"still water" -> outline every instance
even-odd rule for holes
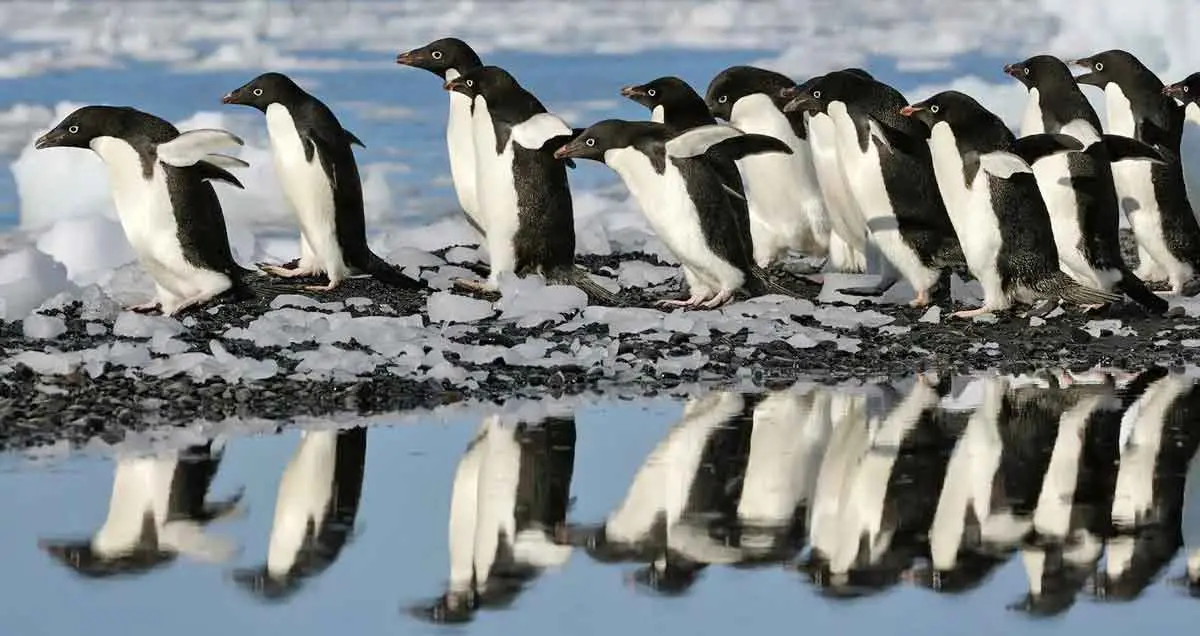
[[[483,634],[728,633],[741,630],[860,633],[1003,634],[1085,629],[1105,634],[1174,627],[1200,612],[1200,498],[1196,452],[1200,437],[1200,384],[1185,375],[1154,368],[1140,373],[1048,373],[1035,376],[917,377],[885,384],[801,385],[774,392],[698,391],[686,398],[596,399],[580,406],[538,405],[398,425],[322,426],[157,445],[153,451],[76,452],[49,462],[0,456],[0,634],[90,634],[100,625],[128,634],[289,633],[406,634],[465,630]]]

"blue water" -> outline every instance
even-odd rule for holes
[[[209,524],[206,533],[234,541],[238,552],[225,563],[205,563],[183,555],[147,572],[99,578],[81,576],[39,547],[39,543],[91,539],[108,514],[115,461],[102,455],[76,453],[47,466],[0,454],[0,501],[7,513],[0,527],[0,634],[92,634],[98,625],[127,634],[285,633],[300,636],[349,629],[356,634],[432,633],[453,628],[480,634],[734,633],[749,627],[758,632],[881,633],[903,624],[905,634],[1099,633],[1162,633],[1195,615],[1199,601],[1170,581],[1184,573],[1184,551],[1174,542],[1158,555],[1163,566],[1125,602],[1100,600],[1082,578],[1068,593],[1074,602],[1050,617],[1010,609],[1031,591],[1024,558],[1013,547],[978,587],[959,594],[934,592],[903,580],[854,598],[833,593],[828,572],[816,580],[798,568],[813,559],[802,524],[795,550],[757,567],[714,564],[703,569],[672,547],[666,560],[699,573],[678,595],[632,581],[649,567],[655,556],[604,564],[577,546],[563,567],[544,570],[517,592],[506,609],[485,606],[465,615],[466,628],[435,624],[420,617],[447,588],[451,486],[487,409],[469,416],[306,435],[339,439],[340,448],[366,452],[361,484],[348,476],[339,501],[360,503],[351,510],[352,535],[326,568],[308,577],[290,594],[271,601],[235,582],[235,573],[262,567],[266,561],[282,477],[302,445],[299,431],[227,438],[206,501],[222,502],[244,488],[242,515]],[[696,430],[697,420],[683,418],[683,400],[665,397],[641,401],[597,400],[553,420],[526,419],[528,431],[557,431],[552,443],[532,432],[520,456],[522,486],[516,496],[518,518],[542,518],[550,505],[553,484],[570,483],[564,526],[574,533],[616,511],[650,452],[674,431]],[[831,431],[889,421],[912,424],[890,474],[885,509],[901,515],[925,509],[924,525],[906,527],[925,551],[930,517],[947,482],[946,465],[972,413],[933,407],[905,417],[897,406],[917,393],[911,381],[867,388],[866,415],[841,419]],[[712,401],[752,399],[701,393],[692,416],[712,418],[699,474],[719,477],[694,480],[684,519],[709,519],[709,535],[720,545],[736,545],[737,526],[728,515],[747,491],[756,446],[752,435],[767,417],[760,404],[713,416]],[[1182,508],[1184,531],[1195,538],[1196,496],[1178,487],[1198,438],[1194,426],[1200,389],[1189,381],[1155,376],[1148,382],[1164,410],[1136,421],[1136,436],[1160,431],[1165,446],[1190,451],[1159,453],[1147,478],[1155,485],[1150,519],[1136,533],[1141,551],[1157,536],[1178,536]],[[1008,388],[1002,410],[981,406],[981,414],[994,413],[1005,453],[1025,453],[1031,463],[1001,465],[1006,484],[1052,453],[1066,411],[1105,388],[1078,384],[1069,388]],[[1078,487],[1072,529],[1112,533],[1110,525],[1087,522],[1090,506],[1105,513],[1113,492]],[[1085,438],[1091,444],[1107,431],[1113,439],[1128,404],[1094,409]],[[1112,479],[1135,462],[1128,454],[1116,463],[1086,459],[1079,479]],[[287,501],[312,497],[329,483],[294,465],[287,472],[311,477]],[[891,452],[876,427],[876,446],[845,465],[863,465]],[[1024,445],[1018,430],[1050,432],[1048,445]],[[1053,550],[1054,540],[1030,534],[1020,550]],[[776,423],[800,428],[812,422],[805,409]],[[812,397],[844,400],[849,390],[821,387]],[[802,462],[832,461],[832,441]],[[500,489],[501,471],[493,468],[480,481]],[[924,562],[911,554],[895,567],[898,572]],[[1038,500],[1034,494],[1000,490],[1002,497]],[[664,555],[661,539],[649,539],[650,551]],[[897,533],[885,555],[902,553]],[[670,497],[669,481],[657,479],[662,495]],[[851,572],[869,572],[861,559]],[[1133,493],[1143,481],[1123,482]],[[960,378],[947,395],[964,390]],[[697,483],[721,485],[706,492]],[[1082,568],[1103,570],[1103,561]]]

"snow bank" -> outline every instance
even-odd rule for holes
[[[61,292],[74,290],[74,285],[68,280],[66,267],[44,253],[32,248],[25,248],[0,257],[0,319],[13,320],[23,318],[49,298]]]

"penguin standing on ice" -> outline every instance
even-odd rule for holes
[[[481,214],[477,197],[475,155],[471,119],[471,99],[459,92],[450,91],[446,136],[451,175],[458,201],[470,223],[480,235],[486,237],[486,224]],[[426,45],[398,55],[395,61],[399,64],[426,70],[442,78],[443,82],[449,81],[483,65],[481,59],[468,44],[457,38],[443,38]]]
[[[1004,71],[1028,88],[1029,94],[1021,130],[1023,136],[1046,133],[1071,135],[1085,146],[1083,151],[1046,157],[1032,166],[1040,190],[1047,206],[1062,269],[1083,285],[1107,291],[1116,290],[1127,294],[1149,311],[1160,313],[1167,311],[1168,303],[1153,293],[1126,265],[1120,252],[1118,200],[1114,183],[1112,162],[1128,159],[1166,160],[1156,150],[1131,138],[1104,134],[1098,117],[1064,62],[1049,55],[1037,55],[1018,63],[1005,65]]]
[[[387,284],[408,289],[424,288],[424,283],[409,277],[371,251],[367,244],[361,181],[351,145],[365,146],[358,138],[344,128],[329,108],[286,76],[274,72],[261,75],[223,97],[222,103],[249,106],[265,113],[277,173],[285,194],[297,215],[301,229],[301,256],[296,267],[266,265],[261,268],[268,273],[285,278],[326,275],[329,283],[322,286],[306,286],[310,291],[333,291],[355,268]]]
[[[223,456],[223,446],[209,442],[159,456],[121,458],[116,463],[107,519],[91,538],[83,540],[40,540],[39,546],[56,560],[82,576],[97,579],[120,575],[142,574],[172,562],[179,553],[204,562],[219,562],[234,557],[236,544],[227,539],[206,535],[204,529],[210,522],[231,517],[239,510],[240,492],[224,502],[212,503],[207,502],[209,490]]]
[[[102,159],[108,171],[114,204],[124,232],[139,260],[156,285],[155,300],[128,308],[137,312],[161,311],[171,316],[205,303],[227,292],[244,293],[244,277],[253,272],[238,265],[233,257],[220,204],[211,181],[221,181],[239,188],[244,186],[224,167],[246,167],[246,162],[217,152],[225,148],[242,145],[242,140],[224,130],[202,129],[181,133],[166,120],[129,107],[87,106],[76,110],[34,143],[37,149],[56,147],[90,148]]]
[[[616,297],[598,284],[574,264],[575,244],[573,208],[565,164],[554,157],[554,149],[569,140],[575,131],[558,117],[552,114],[508,72],[496,66],[481,66],[445,83],[446,90],[463,94],[472,100],[472,125],[476,157],[477,193],[481,214],[487,221],[486,243],[491,269],[486,283],[457,281],[459,285],[479,291],[497,291],[501,273],[524,275],[540,272],[550,282],[574,285],[583,290],[594,303],[621,304]]]
[[[824,257],[828,255],[830,235],[829,219],[817,183],[802,115],[790,116],[781,111],[786,101],[780,95],[781,90],[796,83],[782,74],[750,66],[735,66],[722,71],[710,83],[706,91],[705,101],[713,115],[748,133],[777,137],[792,149],[790,155],[768,154],[746,157],[741,163],[746,179],[755,261],[761,268],[770,265],[787,249],[794,249],[811,256]]]
[[[1200,229],[1188,198],[1179,154],[1184,122],[1184,110],[1169,96],[1163,94],[1164,85],[1158,77],[1129,52],[1114,49],[1071,62],[1090,71],[1075,78],[1076,82],[1104,89],[1109,134],[1131,137],[1152,146],[1170,156],[1168,163],[1124,162],[1112,166],[1116,190],[1138,244],[1139,266],[1134,272],[1145,281],[1168,279],[1173,294],[1185,294],[1185,287],[1200,270]]]
[[[790,292],[765,280],[753,266],[736,229],[728,189],[717,170],[712,167],[712,156],[735,159],[758,153],[790,153],[790,148],[777,138],[746,133],[725,125],[704,126],[676,135],[664,123],[605,120],[592,125],[554,153],[556,157],[587,159],[602,162],[617,172],[638,201],[654,232],[681,262],[690,292],[690,298],[659,301],[664,306],[715,308],[731,300],[734,293],[745,284],[752,294],[762,294],[767,288],[790,296]]]
[[[894,88],[853,71],[839,71],[824,76],[799,92],[784,108],[789,112],[809,111],[827,113],[835,124],[839,155],[847,182],[864,216],[873,242],[888,261],[878,286],[838,290],[843,294],[873,296],[885,293],[897,280],[897,271],[913,288],[917,296],[909,305],[924,306],[931,302],[930,291],[937,286],[943,265],[961,260],[960,247],[934,176],[929,147],[925,142],[927,131],[919,124],[899,114],[907,100]]]
[[[939,185],[958,234],[968,266],[984,288],[984,305],[976,309],[956,312],[953,316],[968,318],[1008,308],[1013,301],[1028,303],[1061,299],[1080,304],[1100,304],[1121,300],[1119,295],[1084,287],[1059,269],[1059,260],[1045,204],[1029,164],[1045,156],[1082,149],[1082,143],[1067,135],[1046,133],[1017,139],[1001,120],[970,97],[957,91],[944,91],[900,111],[924,123],[931,129],[930,145]],[[1047,313],[1054,303],[1043,303]]]

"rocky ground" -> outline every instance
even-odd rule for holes
[[[285,420],[295,416],[346,413],[370,414],[433,406],[468,399],[502,402],[516,395],[565,394],[619,387],[625,393],[655,394],[683,384],[746,381],[769,387],[789,384],[802,376],[829,381],[905,376],[926,368],[955,373],[983,369],[1017,373],[1048,367],[1077,369],[1105,366],[1136,370],[1151,364],[1180,365],[1200,358],[1200,322],[1181,306],[1167,316],[1149,316],[1134,304],[1091,314],[1057,310],[1044,320],[1026,318],[1017,312],[987,320],[951,320],[944,315],[962,307],[943,297],[940,312],[894,305],[858,305],[855,309],[797,301],[751,311],[700,312],[723,317],[674,329],[670,320],[690,320],[683,312],[653,328],[637,329],[578,309],[536,324],[487,318],[447,331],[425,315],[429,294],[399,291],[367,279],[354,279],[302,310],[273,307],[271,296],[194,313],[166,334],[133,333],[110,318],[85,317],[82,302],[43,312],[62,326],[31,340],[22,322],[0,322],[0,448],[23,448],[64,439],[80,443],[94,437],[116,442],[131,428],[242,416]],[[252,331],[256,318],[289,312],[311,319],[326,317],[330,324],[353,324],[369,330],[325,337],[264,344],[235,335]],[[389,323],[354,322],[371,315],[397,321],[406,316],[417,345],[386,344],[362,334],[390,330]],[[583,256],[579,263],[595,273],[611,272],[623,262],[638,260],[661,266],[652,255]],[[674,280],[653,289],[622,288],[622,300],[642,308],[679,285]],[[313,358],[340,355],[355,360],[355,371],[316,373]],[[777,270],[771,276],[813,301],[821,287]],[[165,359],[189,353],[199,362],[164,369]],[[528,342],[536,344],[527,364],[510,356]],[[49,353],[35,358],[17,358],[29,351]],[[650,309],[636,314],[644,321]]]

